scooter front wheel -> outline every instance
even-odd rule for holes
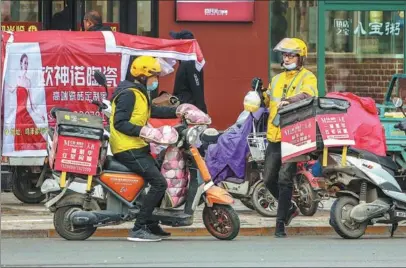
[[[97,228],[92,226],[85,226],[75,227],[75,229],[72,229],[72,225],[69,218],[70,214],[75,211],[80,211],[83,209],[79,206],[67,206],[59,208],[55,211],[54,218],[54,226],[57,233],[63,238],[67,240],[85,240],[94,234]]]
[[[226,205],[214,204],[213,207],[209,207],[205,206],[203,210],[203,222],[205,226],[209,233],[215,237],[220,240],[232,240],[238,235],[240,228],[240,221],[238,216],[234,209],[230,205]]]

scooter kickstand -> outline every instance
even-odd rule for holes
[[[391,239],[393,237],[394,233],[398,227],[398,223],[394,223],[394,225],[393,223],[390,232],[391,230]]]

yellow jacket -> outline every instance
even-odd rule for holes
[[[112,108],[112,112],[109,120],[110,124],[110,142],[112,153],[115,154],[125,151],[135,149],[140,149],[148,146],[144,139],[139,137],[139,132],[143,126],[145,126],[150,117],[151,113],[148,96],[140,90],[134,87],[130,88],[126,87],[126,92],[124,89],[118,90],[117,94],[113,95]],[[120,118],[115,114],[119,109],[124,110],[129,113],[128,114],[130,126],[121,125],[121,129],[117,129],[117,121],[127,121]],[[118,107],[116,104],[116,100],[119,96],[122,98],[121,102]],[[127,107],[123,107],[125,103],[123,102],[129,102],[133,105]],[[123,113],[120,111],[120,117],[123,117]],[[134,101],[129,101],[132,97]]]
[[[311,96],[318,96],[317,83],[317,78],[312,72],[303,67],[300,70],[286,71],[273,77],[267,91],[263,93],[265,105],[269,108],[269,116],[267,129],[267,139],[272,142],[281,142],[281,132],[279,126],[274,126],[272,123],[276,115],[278,110],[277,106],[281,100],[289,101],[289,99],[301,93],[305,93]]]

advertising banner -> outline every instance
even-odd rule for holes
[[[158,57],[170,67],[174,64],[171,60],[196,60],[196,69],[201,69],[204,64],[204,59],[199,46],[196,40],[169,40],[136,36],[115,32],[81,32],[59,31],[41,31],[37,32],[2,32],[2,63],[2,82],[1,103],[3,120],[2,131],[2,156],[46,156],[46,133],[49,126],[54,126],[55,121],[50,115],[50,110],[54,107],[63,107],[68,108],[75,112],[101,116],[95,105],[91,104],[92,100],[110,99],[112,91],[126,77],[130,56],[146,55]],[[98,85],[93,76],[94,70],[99,70],[106,75],[109,91],[108,97],[103,87]],[[174,70],[167,67],[169,73]]]
[[[286,162],[291,159],[296,157],[316,150],[316,121],[314,117],[301,121],[285,127],[281,129],[282,135],[281,149],[282,153],[282,163]]]
[[[350,130],[350,126],[348,125],[347,114],[321,114],[316,116],[316,120],[319,127],[324,144],[327,147],[347,146],[351,145],[355,145],[354,138]]]

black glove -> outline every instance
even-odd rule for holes
[[[261,78],[256,77],[252,79],[251,86],[253,90],[258,89],[262,91],[263,83]]]

